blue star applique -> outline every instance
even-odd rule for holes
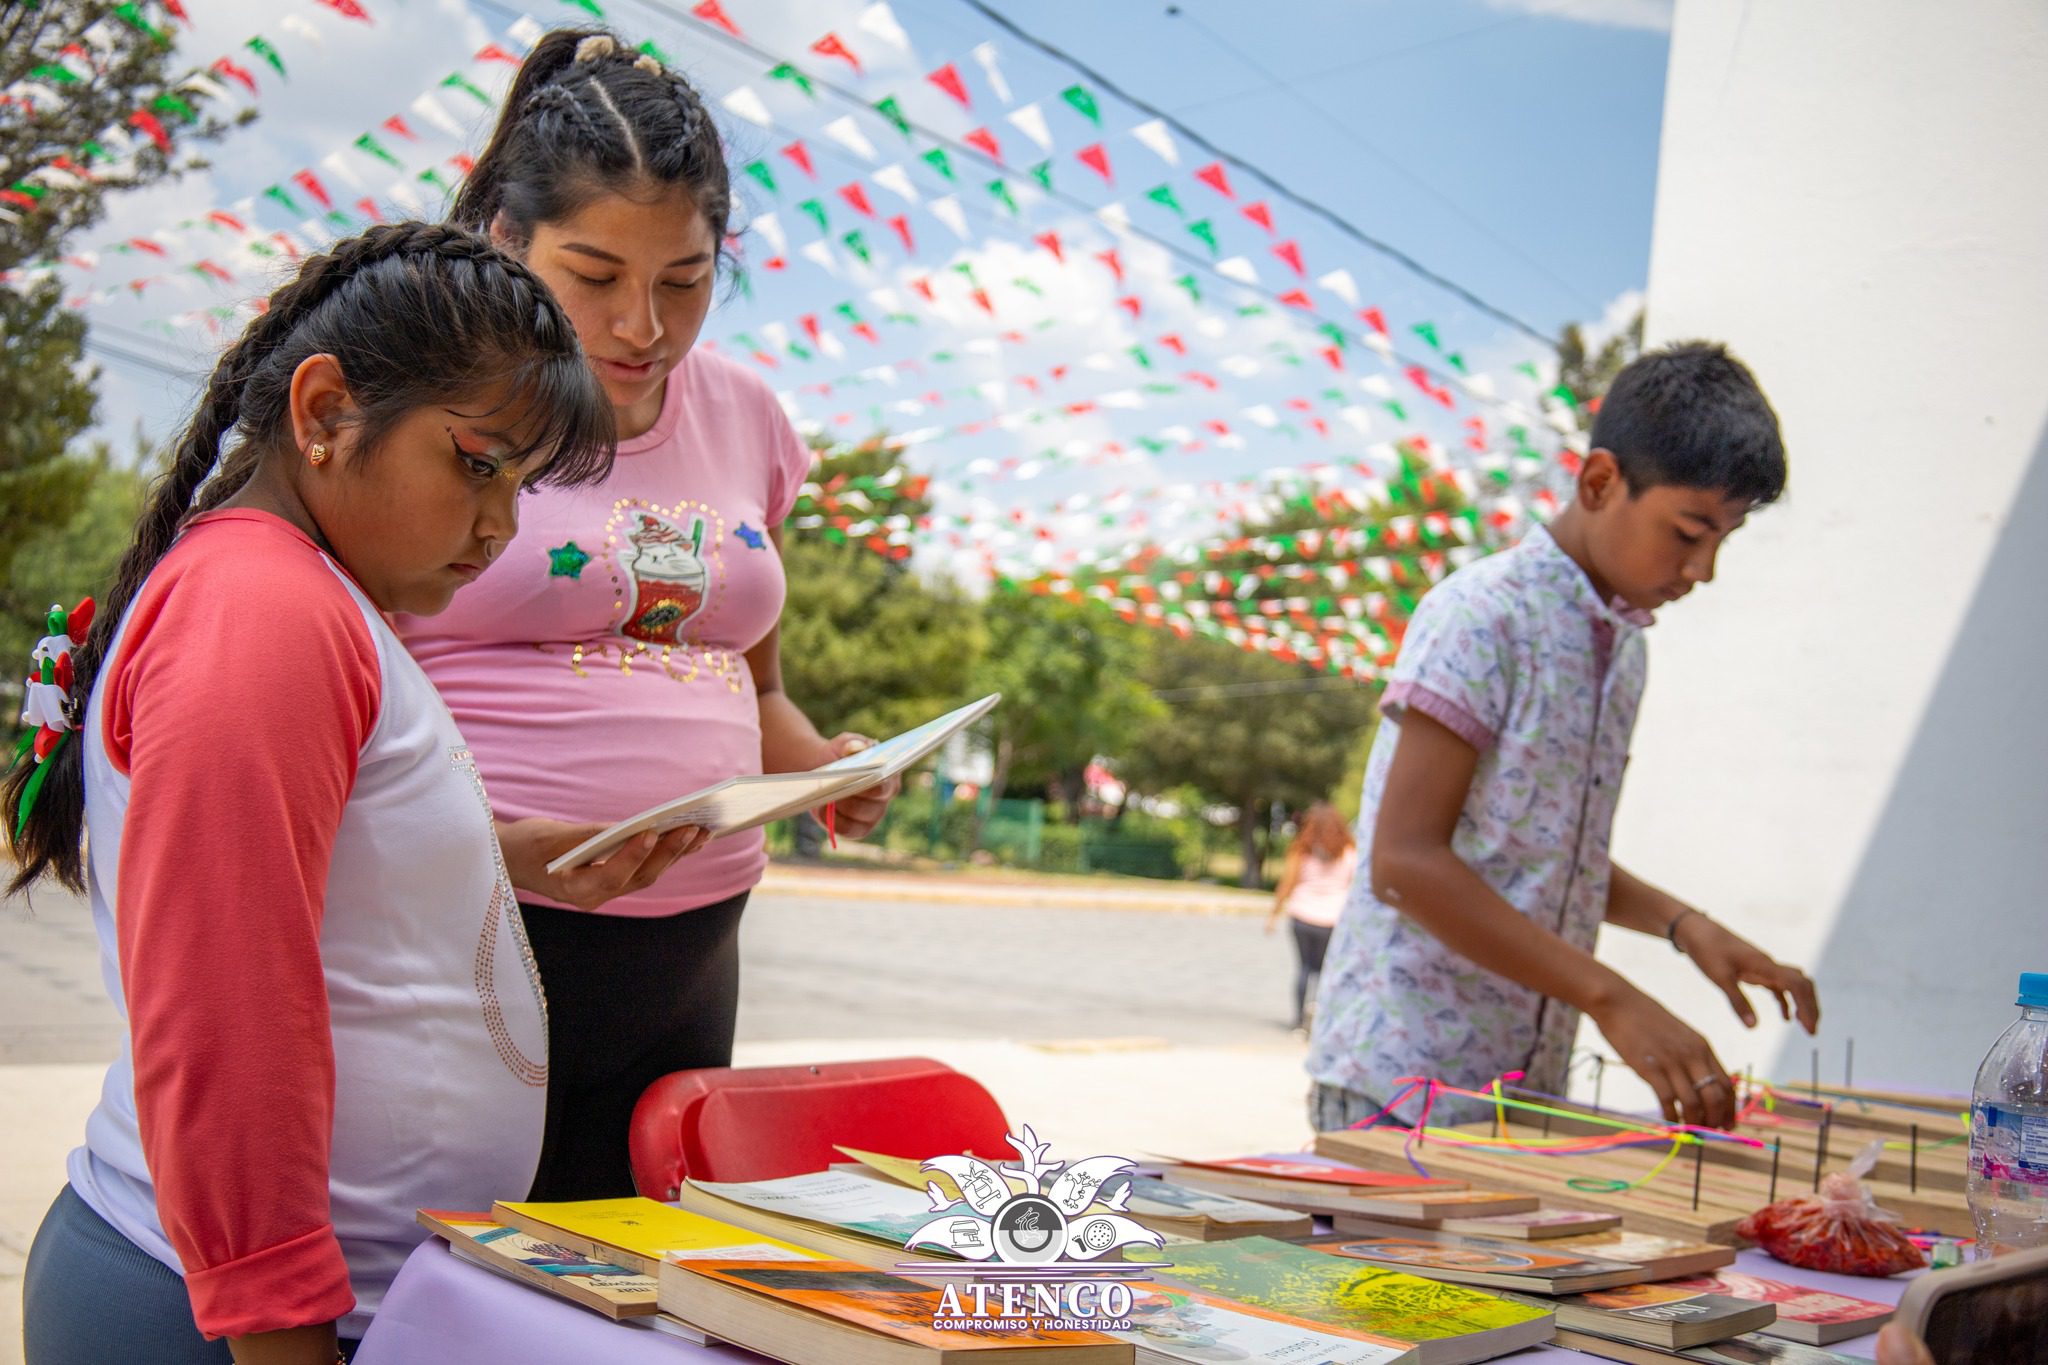
[[[582,570],[593,558],[572,540],[562,546],[548,549],[551,564],[549,577],[567,577],[579,581]]]
[[[764,548],[766,539],[763,533],[742,522],[736,529],[736,534],[741,541],[750,548],[758,550]]]

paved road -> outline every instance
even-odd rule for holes
[[[1060,908],[996,903],[952,904],[839,899],[809,890],[759,893],[743,921],[740,1041],[930,1037],[1035,1041],[1147,1036],[1178,1045],[1258,1044],[1282,1037],[1293,948],[1288,936],[1262,936],[1258,918],[1153,910]],[[18,900],[0,903],[0,1065],[108,1061],[117,1049],[120,1025],[105,997],[88,912],[75,897],[38,893],[32,911]]]

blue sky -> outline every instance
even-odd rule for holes
[[[1486,444],[1533,413],[1544,385],[1513,370],[1543,360],[1541,344],[1325,225],[1235,168],[1228,202],[1192,175],[1210,157],[1170,130],[1163,146],[1143,134],[1150,115],[1101,91],[1097,127],[1058,98],[1078,76],[955,0],[893,0],[893,24],[875,20],[866,0],[723,0],[751,44],[841,87],[809,100],[687,14],[689,0],[608,0],[607,18],[630,39],[651,38],[716,102],[737,161],[759,156],[776,171],[775,195],[742,176],[753,294],[722,305],[706,332],[733,352],[772,351],[759,365],[801,422],[836,435],[917,433],[910,462],[938,475],[943,512],[978,525],[1017,512],[994,553],[1051,566],[1045,527],[1069,557],[1172,532],[1194,539],[1242,503],[1248,483],[1307,463],[1327,485],[1382,469],[1394,439],[1422,434],[1454,454],[1476,417]],[[1394,0],[1268,4],[1192,0],[1182,5],[993,0],[1013,22],[1489,303],[1547,335],[1567,320],[1619,319],[1646,277],[1670,7],[1659,0]],[[261,192],[308,167],[344,205],[367,193],[385,213],[438,211],[416,174],[480,143],[491,114],[440,82],[452,69],[500,91],[510,68],[474,59],[483,42],[512,47],[522,12],[541,26],[578,22],[577,7],[432,0],[363,0],[375,23],[357,24],[310,0],[205,0],[184,43],[196,61],[231,52],[259,75],[263,118],[215,150],[212,170],[123,199],[74,249],[152,236],[172,264],[112,253],[66,284],[109,291],[88,310],[104,337],[194,376],[186,380],[106,357],[102,427],[122,446],[134,424],[158,439],[170,433],[235,317],[205,317],[262,291],[276,273],[248,248],[278,229],[308,249],[322,239],[305,194],[299,220]],[[1401,378],[1410,362],[1447,381],[1447,357],[1485,379],[1431,404]],[[398,112],[419,141],[376,133],[406,164],[397,175],[351,146]],[[864,106],[898,92],[917,130],[906,144]],[[1382,308],[1391,328],[1382,359],[1365,350],[1358,303]],[[259,31],[285,54],[291,78],[280,83],[241,46]],[[863,61],[862,72],[806,50],[825,31],[841,34]],[[963,109],[924,80],[943,61],[961,71],[971,106]],[[1109,152],[1114,184],[1075,164],[1075,150],[1094,138]],[[918,154],[949,142],[959,183],[942,182]],[[977,125],[1000,139],[1000,165],[958,145]],[[235,275],[219,285],[175,267],[205,255]],[[795,137],[811,151],[814,183],[779,153]],[[857,180],[876,213],[864,220],[837,193]],[[1326,368],[1316,325],[1350,335]],[[1057,167],[1049,196],[1024,171],[1043,156]],[[863,264],[844,245],[848,230],[863,231],[877,259]],[[202,221],[213,208],[252,227],[248,238]],[[901,210],[915,241],[906,253],[883,221]],[[1013,189],[1014,215],[982,189],[993,174]],[[1031,106],[1053,143],[1042,153],[1023,130]],[[1294,242],[1306,268],[1297,278],[1272,253]],[[1239,215],[1255,199],[1270,206],[1270,231]],[[1213,251],[1186,235],[1193,221],[1212,224]],[[1063,260],[1033,240],[1047,230],[1067,243]],[[1171,213],[1144,193],[1158,184],[1176,196]],[[836,139],[822,130],[851,117],[857,136]],[[162,270],[138,298],[123,283]],[[866,341],[849,333],[857,317],[879,331]],[[989,298],[970,304],[968,270]],[[1298,285],[1302,311],[1275,300]],[[1116,277],[1095,261],[1117,249]],[[929,307],[912,290],[937,285]]]

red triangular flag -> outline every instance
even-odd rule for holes
[[[1281,242],[1272,248],[1273,254],[1287,264],[1299,276],[1306,278],[1306,272],[1297,243],[1291,239]]]
[[[822,56],[839,58],[845,61],[859,74],[865,74],[856,55],[849,50],[835,33],[829,32],[810,46],[810,50]]]
[[[967,133],[962,140],[968,144],[981,150],[992,159],[1000,162],[1002,158],[999,143],[986,128],[982,127]]]
[[[227,212],[219,210],[213,210],[206,215],[208,220],[226,227],[233,231],[247,235],[248,229],[243,222]]]
[[[762,268],[771,271],[781,271],[787,268],[787,263],[785,258],[781,256],[773,256],[762,262]]]
[[[741,38],[745,36],[726,14],[718,0],[703,0],[691,9],[692,15],[705,22],[718,27],[737,38]]]
[[[161,150],[168,152],[172,149],[171,139],[161,123],[155,116],[145,111],[138,110],[130,115],[128,122],[147,133]]]
[[[163,0],[165,9],[176,18],[190,25],[192,21],[180,0]]]
[[[401,116],[393,115],[380,126],[410,141],[418,141],[417,137],[405,122]]]
[[[1343,370],[1342,353],[1338,348],[1332,346],[1324,348],[1321,353],[1334,370]],[[1320,434],[1327,435],[1327,428],[1320,418],[1312,419],[1313,424],[1318,428]]]
[[[880,338],[871,324],[864,321],[854,325],[851,330],[857,335],[872,344],[880,345]]]
[[[214,72],[228,77],[243,85],[253,94],[260,93],[251,72],[224,56],[216,60],[210,68]]]
[[[897,234],[903,243],[906,253],[914,254],[915,250],[913,239],[907,216],[903,215],[897,215],[888,220],[888,224]]]
[[[1182,338],[1176,334],[1162,334],[1158,339],[1159,343],[1165,346],[1179,356],[1184,358],[1187,353],[1187,348]]]
[[[475,54],[474,61],[500,61],[516,67],[521,64],[520,59],[496,44],[487,44]]]
[[[977,287],[971,291],[971,296],[976,304],[993,317],[995,311],[991,298],[984,289]]]
[[[331,211],[334,206],[326,189],[310,170],[302,170],[291,177],[292,182],[303,188],[319,203],[323,210]]]
[[[1140,317],[1142,313],[1142,301],[1135,296],[1126,296],[1117,301],[1119,306],[1127,310],[1134,320]]]
[[[1100,142],[1082,149],[1076,153],[1077,159],[1094,170],[1108,182],[1113,183],[1113,178],[1105,148]]]
[[[1119,256],[1116,249],[1112,248],[1096,253],[1096,258],[1109,268],[1119,285],[1123,284],[1124,276],[1124,270]]]
[[[1242,211],[1245,217],[1256,223],[1270,233],[1276,231],[1268,207],[1264,201],[1258,201],[1244,207]]]
[[[1360,311],[1359,316],[1376,332],[1383,336],[1388,335],[1388,326],[1381,310],[1377,307],[1370,307]]]
[[[815,315],[807,314],[800,317],[800,324],[805,333],[810,337],[814,345],[821,345],[821,330],[819,322]]]
[[[1195,171],[1196,177],[1230,199],[1235,197],[1222,164],[1218,161]]]
[[[161,258],[167,256],[165,249],[160,245],[148,239],[138,238],[130,238],[126,244],[135,249],[149,253]]]
[[[803,142],[799,139],[781,149],[781,154],[797,166],[810,178],[816,179],[816,173],[809,153]]]
[[[876,217],[861,185],[856,182],[839,187],[838,193],[851,207],[864,216],[871,218]]]
[[[372,222],[381,224],[384,220],[378,211],[373,198],[366,197],[357,201],[355,206],[361,214]]]
[[[964,107],[971,108],[971,103],[957,70],[951,62],[928,74],[927,79],[958,102]]]
[[[466,176],[472,173],[475,168],[475,159],[466,153],[460,152],[448,158],[450,164],[455,167],[461,175]]]
[[[921,277],[910,282],[910,287],[917,292],[928,302],[935,303],[935,294],[928,277]]]
[[[1061,241],[1057,234],[1051,230],[1035,235],[1033,240],[1038,244],[1044,247],[1055,256],[1056,260],[1064,265],[1064,256]]]
[[[344,17],[359,20],[366,23],[373,23],[369,14],[354,0],[316,0],[321,4],[336,11]]]

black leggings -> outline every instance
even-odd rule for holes
[[[728,900],[666,917],[630,917],[520,905],[548,1003],[550,1072],[543,1147],[530,1199],[567,1200],[631,1196],[634,1192],[627,1137],[635,1104],[649,1084],[674,1070],[730,1066],[738,998],[738,927],[748,892]]]
[[[1320,975],[1327,947],[1333,931],[1331,926],[1312,925],[1297,919],[1290,921],[1297,949],[1298,963],[1294,983],[1294,1026],[1301,1027],[1306,1021],[1308,1007],[1315,1002],[1311,992]]]

